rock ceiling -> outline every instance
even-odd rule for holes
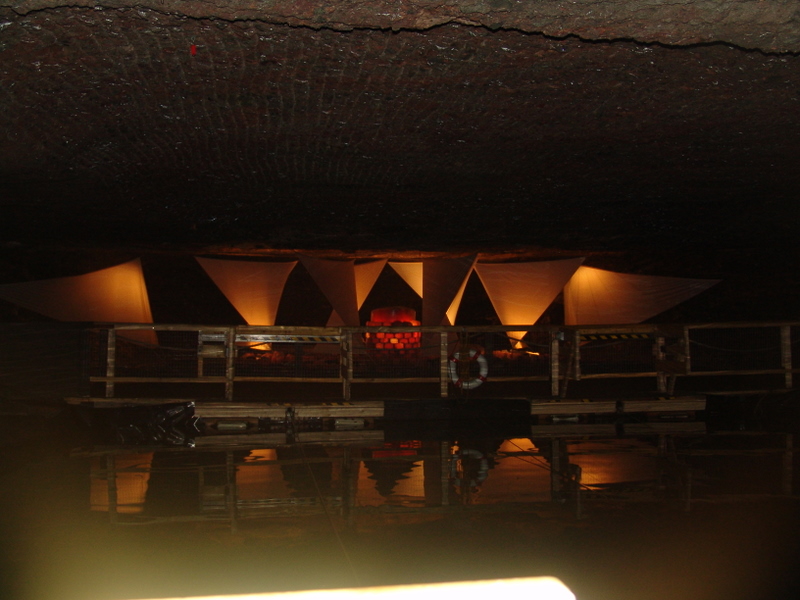
[[[0,0],[0,243],[5,247],[54,243],[193,247],[387,249],[502,249],[541,247],[577,252],[621,251],[636,248],[791,248],[796,226],[795,208],[800,172],[800,5],[788,0],[598,1],[429,0],[339,1],[165,0],[86,2]]]

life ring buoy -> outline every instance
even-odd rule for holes
[[[470,458],[477,461],[477,469],[474,473],[474,477],[470,478],[468,483],[471,488],[477,488],[487,479],[489,470],[488,461],[484,454],[477,450],[471,449],[464,449],[458,451],[453,457],[451,465],[451,477],[456,484],[460,485],[463,481],[461,476],[464,470],[462,465],[462,472],[459,473],[458,468],[459,464],[465,458]]]
[[[468,357],[461,355],[467,353],[456,352],[449,358],[448,371],[452,381],[456,387],[468,390],[476,388],[486,381],[488,373],[488,361],[479,348],[470,348]],[[476,377],[463,378],[460,376],[458,363],[464,360],[473,361],[477,363],[480,371]]]

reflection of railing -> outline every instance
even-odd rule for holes
[[[707,433],[690,423],[660,423],[654,428],[644,424],[632,425],[626,436],[592,426],[547,427],[532,426],[529,438],[385,442],[367,439],[351,443],[243,444],[240,437],[233,446],[203,449],[139,449],[111,448],[79,451],[73,455],[91,458],[91,510],[107,512],[112,522],[139,523],[196,520],[229,521],[234,530],[241,519],[327,514],[351,523],[358,513],[370,514],[377,509],[416,511],[455,505],[512,503],[518,509],[520,501],[571,503],[580,518],[584,504],[599,501],[678,502],[688,511],[695,502],[762,496],[786,496],[795,493],[793,434],[750,432]]]
[[[350,399],[352,385],[364,383],[436,383],[443,398],[452,387],[450,360],[462,347],[477,348],[487,364],[489,382],[549,382],[550,396],[565,396],[569,382],[595,379],[654,378],[658,392],[674,393],[678,378],[713,378],[730,386],[730,376],[760,376],[759,389],[793,388],[793,374],[798,371],[798,353],[792,353],[800,331],[800,323],[739,323],[731,324],[599,326],[591,327],[372,327],[342,328],[161,325],[116,325],[91,331],[90,381],[105,384],[105,397],[115,397],[118,384],[216,384],[224,387],[224,399],[233,400],[234,384],[274,382],[312,382],[341,384],[343,398]],[[421,345],[412,352],[378,348],[365,342],[379,333],[384,337],[411,331],[420,335]],[[521,343],[508,337],[510,331],[527,331]],[[712,384],[703,384],[704,391],[717,391]]]

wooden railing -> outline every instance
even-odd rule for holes
[[[442,398],[456,389],[453,382],[472,377],[461,364],[458,378],[453,354],[483,356],[488,362],[488,382],[548,382],[551,397],[565,397],[570,382],[594,379],[654,378],[656,392],[672,394],[679,378],[728,378],[747,375],[779,376],[781,389],[792,389],[800,361],[793,349],[800,339],[800,322],[775,323],[725,323],[573,327],[559,326],[537,327],[512,326],[458,327],[378,327],[334,328],[115,324],[93,330],[90,363],[90,382],[105,384],[105,397],[115,397],[118,384],[133,383],[163,384],[194,383],[224,385],[224,398],[232,401],[236,382],[320,382],[341,384],[343,399],[350,399],[353,385],[364,383],[437,382]],[[401,342],[389,350],[375,347],[376,333],[396,341],[409,332],[419,333],[419,347],[404,349]],[[513,331],[526,331],[521,344],[507,337]]]

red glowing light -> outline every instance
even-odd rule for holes
[[[418,352],[421,346],[421,331],[409,331],[407,332],[366,332],[364,338],[367,345],[378,350],[394,351],[398,354],[404,355]],[[372,310],[370,321],[366,322],[368,327],[375,327],[421,326],[420,322],[416,320],[416,310],[404,307],[386,307]]]

